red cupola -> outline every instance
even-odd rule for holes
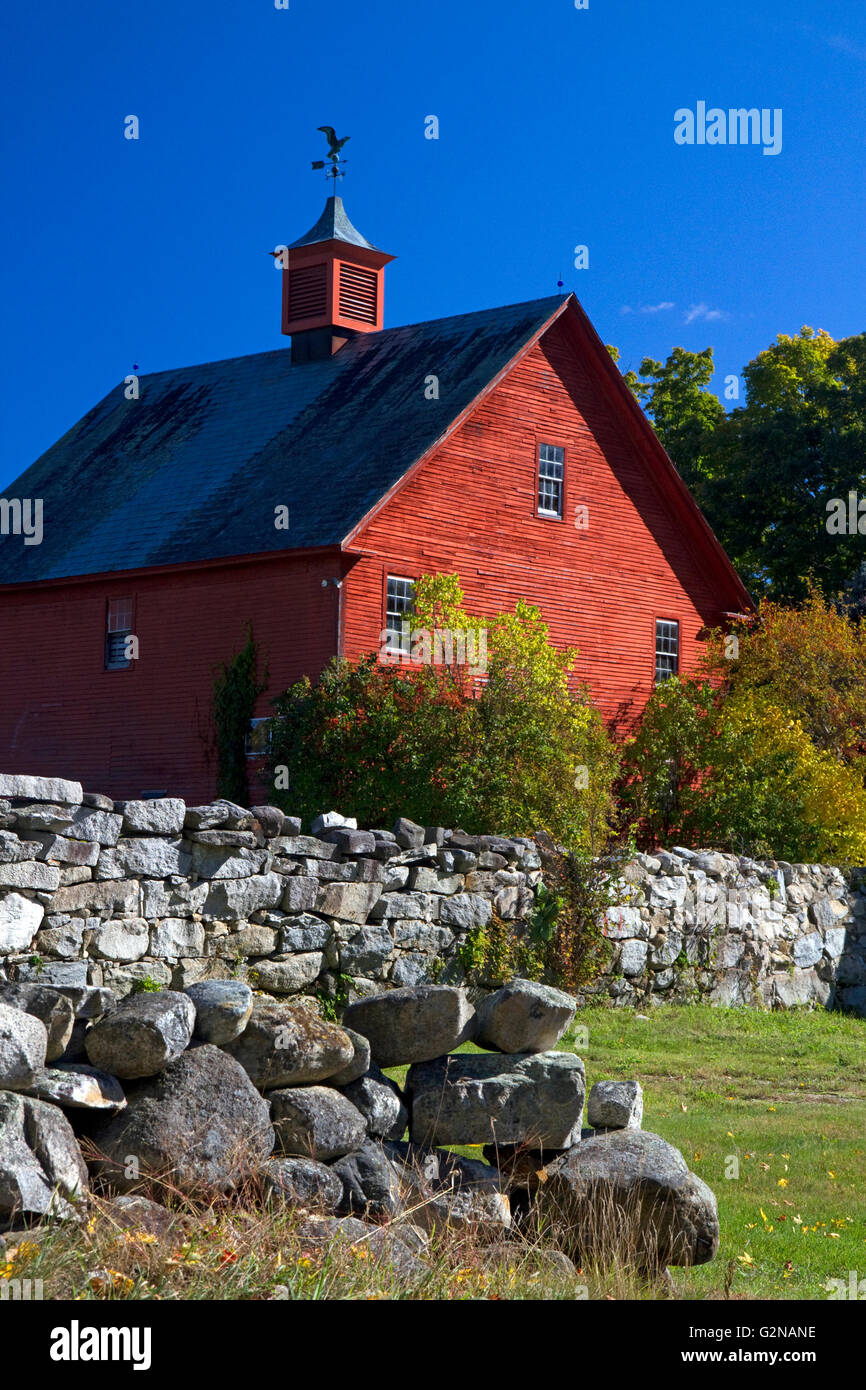
[[[286,249],[283,270],[282,332],[292,337],[292,360],[300,363],[332,356],[352,335],[379,331],[383,326],[384,266],[395,258],[375,248],[353,227],[346,214],[340,196],[330,196],[316,226]]]

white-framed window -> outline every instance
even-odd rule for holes
[[[540,515],[551,517],[562,518],[563,505],[564,449],[559,446],[543,443],[539,445],[538,470],[538,511]]]
[[[387,632],[387,651],[409,655],[411,650],[411,616],[414,604],[414,587],[415,583],[413,579],[389,575],[387,579],[386,598],[385,625]]]
[[[677,621],[657,619],[655,626],[655,680],[657,684],[678,674],[679,640],[679,625]]]
[[[128,669],[133,664],[127,653],[127,638],[133,633],[134,615],[134,602],[131,598],[112,598],[107,601],[105,649],[105,669],[110,670]]]
[[[267,756],[270,752],[272,732],[272,719],[268,717],[258,717],[250,719],[250,726],[245,739],[245,753],[247,757],[258,757]]]

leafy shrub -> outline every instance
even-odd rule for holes
[[[707,671],[712,681],[731,695],[762,694],[797,719],[815,746],[851,763],[859,759],[866,748],[866,626],[853,621],[813,590],[799,607],[787,607],[765,600],[752,620],[736,629],[738,651],[735,659],[726,659],[724,635],[715,632],[708,646]]]
[[[333,660],[315,685],[305,678],[276,699],[272,744],[273,763],[287,767],[290,792],[276,794],[288,808],[307,817],[333,805],[366,825],[390,824],[401,813],[423,824],[459,825],[469,833],[531,834],[540,828],[582,852],[600,848],[609,832],[613,808],[611,786],[618,764],[617,753],[584,689],[569,691],[569,675],[576,653],[556,651],[538,609],[520,601],[512,613],[484,619],[466,614],[456,576],[429,576],[417,583],[415,621],[419,629],[484,630],[487,644],[486,680],[478,681],[464,664],[385,664],[372,653],[355,664]]]
[[[642,841],[713,845],[729,851],[805,862],[866,863],[866,791],[860,771],[814,743],[801,722],[758,687],[735,693],[712,689],[706,682],[671,680],[658,688],[648,703],[639,730],[626,751],[627,780],[623,792],[639,827]]]
[[[758,692],[736,696],[722,707],[719,736],[700,801],[697,826],[705,841],[727,842],[731,848],[743,847],[751,853],[797,861],[845,864],[866,862],[866,794],[861,773],[814,744],[801,723]]]

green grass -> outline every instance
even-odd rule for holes
[[[828,1279],[847,1279],[850,1269],[866,1275],[866,1020],[820,1011],[797,1010],[774,1012],[696,1005],[656,1007],[643,1019],[633,1010],[601,1008],[581,1010],[575,1023],[589,1032],[589,1047],[574,1048],[573,1031],[560,1043],[561,1050],[578,1051],[586,1063],[587,1087],[602,1079],[638,1079],[644,1090],[644,1129],[657,1133],[680,1149],[689,1165],[717,1194],[721,1231],[720,1251],[712,1264],[673,1273],[682,1298],[721,1297],[733,1261],[730,1296],[753,1299],[826,1299]],[[460,1148],[458,1152],[480,1159],[480,1148]],[[389,1072],[398,1080],[406,1074],[403,1067]],[[479,1051],[469,1043],[460,1051]]]
[[[631,1010],[588,1009],[576,1021],[589,1032],[589,1046],[580,1050],[587,1066],[587,1085],[602,1079],[639,1079],[644,1089],[644,1126],[680,1148],[689,1165],[717,1194],[721,1231],[720,1253],[712,1264],[674,1274],[682,1298],[719,1297],[733,1261],[732,1297],[775,1299],[827,1298],[827,1279],[866,1275],[866,1021],[823,1011],[766,1012],[695,1005],[654,1008],[644,1022]],[[560,1046],[572,1051],[568,1035]]]

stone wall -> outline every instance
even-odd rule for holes
[[[316,992],[344,999],[459,973],[456,954],[469,932],[498,916],[512,920],[529,910],[540,875],[540,857],[532,841],[474,836],[399,819],[394,828],[362,831],[334,812],[317,818],[310,834],[301,834],[301,823],[272,807],[245,809],[225,801],[189,808],[179,799],[113,802],[66,780],[0,775],[0,978],[49,984],[108,986],[121,996],[145,978],[180,990],[201,979],[235,977],[273,994]]]
[[[639,855],[626,867],[621,907],[608,911],[606,933],[613,947],[607,969],[584,998],[602,994],[623,1005],[702,1000],[721,1005],[751,1005],[784,1008],[813,1003],[866,1015],[866,874],[860,869],[845,876],[837,867],[751,860],[745,857],[678,848]]]
[[[0,774],[0,980],[111,987],[120,996],[145,979],[180,990],[203,979],[234,977],[272,994],[316,993],[342,1003],[397,985],[461,981],[460,947],[495,915],[520,927],[531,909],[541,874],[541,856],[532,840],[466,834],[400,819],[392,829],[361,830],[334,812],[318,817],[306,835],[299,821],[270,806],[245,809],[225,801],[189,808],[179,799],[115,802],[70,781]],[[859,877],[821,866],[760,863],[720,854],[676,850],[638,857],[626,867],[620,906],[608,912],[605,929],[612,948],[604,973],[581,998],[640,1005],[693,999],[783,1007],[812,1002],[866,1012],[866,897]]]

